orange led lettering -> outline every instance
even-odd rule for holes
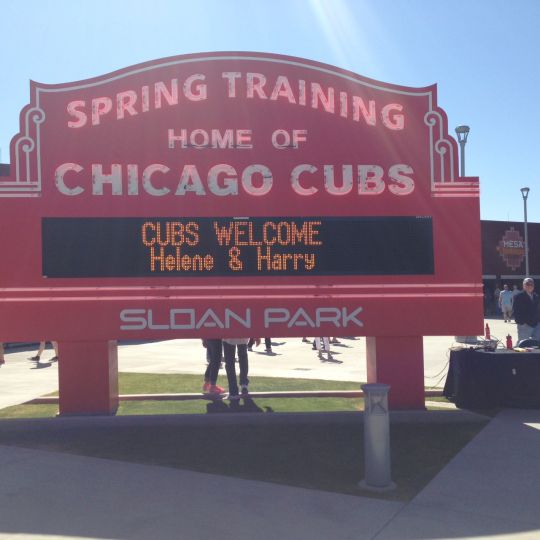
[[[150,247],[150,246],[154,245],[156,241],[155,237],[154,237],[150,239],[148,237],[148,231],[150,230],[154,232],[155,232],[155,227],[154,223],[150,222],[145,222],[142,226],[141,230],[142,236],[142,240],[143,244]]]
[[[172,255],[167,255],[165,258],[165,266],[166,270],[171,271],[175,270],[176,268],[176,261],[174,256]]]
[[[234,271],[238,271],[243,269],[243,264],[241,260],[239,258],[240,253],[240,249],[236,247],[232,247],[229,251],[229,256],[230,258],[229,263],[229,267]]]
[[[191,221],[186,224],[185,229],[186,237],[185,241],[188,245],[193,246],[199,244],[199,225],[196,223]]]
[[[170,253],[166,254],[165,247],[161,246],[158,250],[153,244],[150,248],[150,268],[151,272],[195,271],[193,272],[210,271],[214,268],[214,258],[208,254],[204,255],[196,254],[192,256],[187,254],[182,254],[180,247],[175,247],[174,254]]]
[[[229,222],[228,227],[218,225],[218,223],[214,221],[213,226],[216,236],[220,246],[226,245],[230,245],[233,229],[233,223]]]
[[[315,254],[305,253],[284,253],[286,254],[272,252],[272,248],[268,247],[264,250],[257,246],[257,269],[264,272],[267,271],[305,270],[314,270],[316,263]]]

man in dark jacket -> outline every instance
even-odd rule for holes
[[[539,322],[540,316],[540,299],[537,293],[534,292],[534,280],[531,278],[525,278],[523,282],[523,290],[514,297],[513,307],[515,320],[517,325],[518,333],[518,342],[524,339],[531,338],[540,340],[540,326]]]

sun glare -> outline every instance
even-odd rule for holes
[[[355,4],[357,9],[353,10],[347,0],[336,0],[329,2],[322,0],[309,0],[310,7],[333,54],[338,61],[338,66],[349,69],[360,63],[364,66],[364,70],[368,73],[377,72],[377,67],[373,60],[376,56],[371,49],[381,43],[374,43],[371,39],[373,35],[378,35],[380,40],[382,34],[380,34],[381,28],[376,18],[369,7],[363,1]]]

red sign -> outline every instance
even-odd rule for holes
[[[142,64],[89,80],[55,85],[31,83],[31,103],[20,112],[20,132],[11,143],[11,178],[0,177],[0,218],[3,230],[0,275],[0,338],[11,341],[42,338],[71,340],[258,335],[358,335],[379,336],[482,333],[482,306],[478,178],[458,178],[457,143],[448,134],[446,114],[437,106],[436,87],[412,88],[377,82],[328,65],[291,57],[254,53],[213,53],[173,57]]]

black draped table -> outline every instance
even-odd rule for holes
[[[450,351],[449,369],[443,392],[444,396],[461,408],[487,408],[498,407],[531,408],[540,408],[540,352],[515,352],[504,349],[489,351],[474,349],[460,349]]]

